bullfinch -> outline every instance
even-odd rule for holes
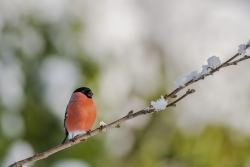
[[[70,138],[73,139],[74,135],[81,133],[86,132],[88,133],[93,125],[96,119],[97,112],[97,108],[94,101],[92,97],[93,96],[93,92],[89,88],[85,87],[80,87],[74,91],[67,106],[65,114],[64,123],[64,127],[66,136],[62,144],[66,143],[70,141]]]

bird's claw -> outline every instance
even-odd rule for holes
[[[91,132],[90,134],[91,130],[88,131],[86,131],[86,134],[90,136],[91,136]]]
[[[76,141],[76,136],[70,139],[70,141],[72,141],[75,145]]]
[[[70,141],[71,141],[75,144],[76,143],[74,139],[70,139]]]

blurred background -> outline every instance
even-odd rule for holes
[[[98,107],[98,117],[93,129],[99,126],[100,120],[109,123],[125,115],[131,110],[137,111],[147,106],[161,96],[174,90],[174,82],[181,74],[188,74],[195,70],[201,71],[203,65],[207,64],[206,59],[214,55],[219,56],[222,62],[237,53],[239,44],[245,43],[249,40],[250,21],[250,1],[246,0],[233,1],[217,0],[108,0],[97,1],[83,0],[45,0],[41,1],[27,0],[0,0],[0,166],[4,167],[16,161],[45,151],[61,143],[64,138],[63,120],[66,106],[73,91],[77,88],[83,86],[90,87],[94,93],[94,98]],[[90,138],[88,141],[59,152],[47,158],[28,165],[35,167],[118,167],[242,167],[250,167],[250,90],[249,59],[235,66],[226,68],[212,76],[190,86],[197,92],[182,100],[177,106],[158,113],[139,117],[122,124],[120,129],[114,129]]]

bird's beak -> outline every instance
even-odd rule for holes
[[[91,98],[94,94],[92,93],[94,92],[90,91],[87,93],[87,96]]]

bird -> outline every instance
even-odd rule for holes
[[[66,137],[65,138],[62,143],[63,145],[71,140],[75,141],[74,140],[74,135],[81,133],[85,133],[83,132],[89,133],[96,119],[97,113],[97,108],[95,103],[93,99],[93,95],[94,95],[90,88],[86,87],[80,87],[73,92],[71,96],[68,104],[66,108],[65,116],[64,121],[64,128]]]

